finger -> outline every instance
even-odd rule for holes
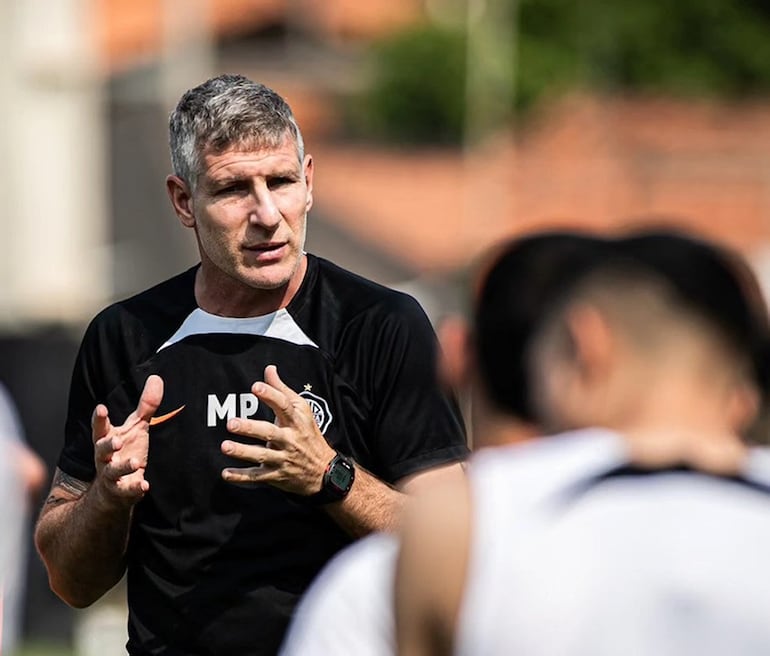
[[[106,465],[102,471],[104,476],[109,479],[116,482],[123,477],[134,473],[142,468],[138,460],[134,458],[123,460],[115,460]]]
[[[109,418],[108,410],[104,404],[98,404],[92,413],[91,424],[93,441],[96,442],[108,434],[112,427]]]
[[[280,452],[263,446],[244,444],[227,440],[222,443],[221,448],[222,452],[229,456],[243,460],[249,461],[261,466],[277,467],[281,465],[284,459],[284,455]]]
[[[115,485],[118,494],[127,499],[135,501],[142,498],[150,489],[150,484],[144,477],[144,469],[140,468],[135,472],[129,475],[123,477],[118,480]]]
[[[266,382],[256,382],[252,387],[252,393],[269,406],[273,411],[278,421],[283,424],[291,423],[293,415],[292,396],[294,394],[292,390],[287,388],[288,394]]]
[[[293,409],[290,398],[286,394],[264,382],[256,382],[252,387],[252,392],[272,409],[279,423],[286,424],[292,422],[293,413]]]
[[[110,437],[103,437],[96,442],[94,446],[95,460],[103,462],[109,462],[113,456],[115,452],[119,451],[123,444],[122,439],[116,436]]]
[[[148,421],[154,416],[162,401],[164,390],[164,383],[162,378],[157,375],[150,375],[146,381],[136,409],[135,414],[139,419]]]
[[[222,470],[222,478],[226,481],[232,483],[268,483],[279,479],[276,469],[265,466],[258,467],[238,468],[226,468]]]
[[[299,395],[281,379],[276,365],[269,365],[265,368],[264,375],[264,381],[269,385],[282,393],[291,401],[295,397]]]
[[[268,421],[237,418],[229,420],[226,425],[228,431],[234,434],[264,441],[279,446],[285,443],[282,428]]]

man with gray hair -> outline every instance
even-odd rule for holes
[[[456,404],[442,393],[435,376],[436,339],[424,314],[414,299],[358,277],[304,251],[306,216],[312,205],[313,165],[289,106],[274,91],[239,76],[221,75],[185,93],[169,120],[173,173],[165,183],[180,222],[195,232],[201,264],[97,315],[86,332],[73,374],[64,444],[52,489],[38,522],[36,540],[54,591],[72,606],[88,606],[128,573],[129,654],[275,654],[298,598],[328,559],[357,536],[393,526],[406,493],[436,472],[458,472],[467,450]]]

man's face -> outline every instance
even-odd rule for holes
[[[299,269],[305,238],[307,213],[312,204],[312,160],[308,155],[300,164],[295,140],[287,136],[278,147],[253,150],[235,148],[216,153],[209,152],[204,155],[196,187],[191,197],[190,209],[201,252],[202,266],[213,272],[219,272],[253,289],[276,289],[288,284]]]

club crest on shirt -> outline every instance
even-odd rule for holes
[[[299,395],[304,398],[310,407],[321,434],[325,434],[333,418],[326,400],[310,391],[311,386],[308,383],[305,388]]]

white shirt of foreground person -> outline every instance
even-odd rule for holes
[[[770,452],[753,450],[741,480],[723,479],[696,472],[671,470],[647,475],[602,476],[623,464],[621,437],[608,432],[590,431],[544,439],[530,446],[558,464],[547,479],[533,479],[519,448],[502,448],[476,457],[470,471],[473,511],[469,566],[456,637],[456,653],[465,656],[516,654],[558,656],[650,655],[702,656],[730,654],[755,655],[770,654],[770,577],[766,576],[770,549]],[[582,458],[593,466],[576,466]],[[594,466],[604,460],[603,472]]]
[[[396,653],[393,587],[399,544],[395,536],[381,533],[370,536],[349,547],[333,560],[316,580],[301,603],[280,656],[324,656],[332,653],[338,656],[392,656]],[[519,490],[518,497],[525,505],[563,485],[596,474],[625,460],[625,450],[615,435],[600,431],[575,433],[543,443],[531,442],[503,448],[520,462],[514,483]],[[476,461],[485,462],[489,450],[482,450],[471,457],[469,468],[474,469]],[[494,448],[494,455],[503,450]],[[605,448],[594,448],[602,443]]]
[[[391,534],[377,533],[360,540],[336,556],[313,583],[299,605],[280,656],[392,656],[395,652],[395,635],[393,609],[393,581],[399,541]]]

